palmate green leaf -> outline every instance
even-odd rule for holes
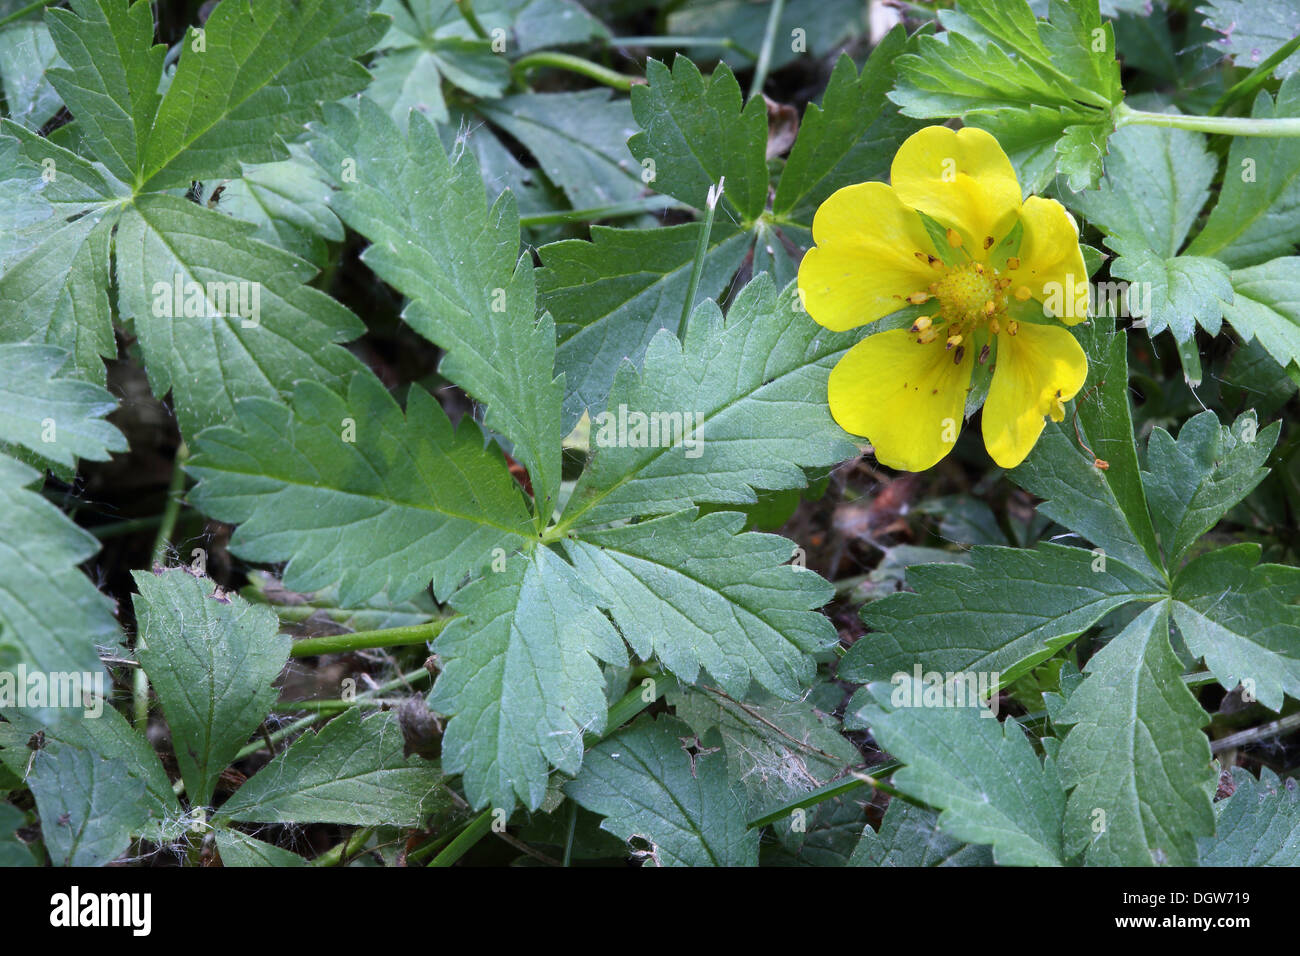
[[[97,590],[77,566],[98,552],[99,541],[77,526],[32,487],[40,477],[37,471],[0,453],[0,662],[26,662],[31,668],[47,672],[103,673],[96,647],[115,648],[122,636],[113,617],[112,602]]]
[[[1300,240],[1300,143],[1289,137],[1233,137],[1230,147],[1222,189],[1203,229],[1188,246],[1188,254],[1215,257],[1235,269],[1261,264],[1273,258],[1290,254]],[[1257,96],[1252,113],[1255,118],[1300,117],[1300,74],[1293,74],[1281,85],[1275,101],[1266,91]]]
[[[1284,693],[1300,700],[1300,605],[1300,570],[1286,566],[1258,564],[1261,548],[1255,543],[1241,543],[1207,553],[1189,563],[1174,579],[1171,614],[1191,654],[1203,659],[1219,681],[1229,691],[1241,684],[1251,697],[1273,711],[1281,712]]]
[[[1148,467],[1142,472],[1152,516],[1169,568],[1175,568],[1193,544],[1262,481],[1269,471],[1265,465],[1280,432],[1280,421],[1258,431],[1254,412],[1242,415],[1230,428],[1221,426],[1215,413],[1207,410],[1185,422],[1176,441],[1161,427],[1153,428],[1147,451]]]
[[[564,428],[569,429],[587,409],[594,414],[605,407],[617,371],[626,360],[640,368],[648,345],[662,328],[677,333],[702,224],[693,223],[642,230],[591,226],[591,241],[572,239],[547,244],[538,250],[544,266],[536,275],[543,305],[560,319],[556,327],[558,341],[556,367],[565,376]],[[706,252],[697,295],[707,298],[720,295],[752,247],[752,235],[715,221]]]
[[[1070,857],[1084,852],[1090,865],[1194,865],[1197,860],[1197,839],[1215,831],[1211,798],[1216,784],[1208,740],[1200,729],[1209,719],[1183,682],[1181,665],[1169,645],[1168,607],[1163,602],[1146,609],[1086,664],[1085,677],[1053,719],[1056,724],[1069,727],[1058,755],[1061,780],[1070,791],[1065,817],[1065,851]]]
[[[61,99],[50,83],[47,70],[67,65],[61,61],[45,24],[37,22],[18,22],[0,29],[0,83],[3,87],[8,118],[30,129],[38,129],[54,116],[62,105]]]
[[[1213,258],[1180,253],[1191,227],[1206,202],[1218,165],[1201,134],[1157,127],[1127,126],[1111,136],[1106,175],[1096,192],[1080,193],[1071,200],[1093,224],[1105,231],[1107,244],[1119,257],[1111,264],[1111,276],[1136,284],[1150,283],[1150,302],[1143,301],[1142,315],[1152,336],[1169,327],[1181,343],[1190,340],[1198,323],[1213,335],[1218,333],[1224,305],[1233,299],[1226,265]],[[1137,304],[1130,290],[1130,308]]]
[[[834,645],[837,636],[828,619],[816,612],[834,593],[830,585],[815,573],[787,564],[791,554],[790,541],[773,535],[741,532],[745,516],[735,512],[717,512],[698,517],[693,509],[647,521],[600,531],[584,531],[580,539],[566,541],[566,551],[579,575],[596,593],[637,655],[646,660],[653,651],[676,676],[694,683],[702,667],[732,697],[744,697],[752,680],[787,699],[796,699],[813,677],[816,669],[809,655]]]
[[[1163,567],[1139,466],[1128,390],[1127,335],[1114,329],[1114,320],[1103,315],[1074,328],[1088,358],[1089,376],[1076,402],[1075,419],[1068,423],[1048,423],[1040,440],[1024,463],[1008,474],[1019,486],[1046,500],[1038,504],[1038,512],[1058,522],[1115,557],[1159,581],[1164,581]],[[1085,456],[1073,429],[1078,426],[1094,456]],[[1094,455],[1108,463],[1107,469],[1096,468]]]
[[[545,796],[550,764],[571,775],[577,773],[583,759],[583,734],[603,730],[607,709],[603,674],[596,660],[626,665],[626,652],[616,630],[597,607],[597,596],[585,580],[549,548],[537,547],[531,554],[512,558],[504,567],[465,587],[451,599],[460,616],[448,626],[433,645],[444,666],[428,701],[433,710],[452,715],[442,742],[442,761],[448,772],[461,773],[467,797],[474,806],[514,807],[517,798],[534,810]]]
[[[897,57],[907,48],[907,35],[899,25],[877,44],[860,75],[849,56],[842,54],[831,75],[820,105],[809,104],[776,190],[772,212],[810,226],[817,207],[837,189],[855,183],[886,178],[899,143],[923,124],[902,115],[885,97],[895,81]]]
[[[872,632],[854,644],[837,669],[842,679],[865,682],[887,680],[897,673],[910,673],[919,661],[927,669],[945,672],[997,671],[1005,683],[1043,659],[1111,611],[1134,601],[1154,601],[1166,597],[1165,587],[1113,557],[1103,558],[1088,550],[1043,543],[1034,549],[975,547],[970,551],[971,565],[919,565],[908,568],[907,581],[914,592],[899,592],[865,606],[861,616]]]
[[[1111,109],[1123,99],[1111,25],[1102,21],[1096,2],[1051,1],[1048,20],[1038,20],[1024,0],[973,0],[939,15],[946,32],[919,38],[917,52],[898,59],[899,83],[890,96],[907,116],[929,120],[957,116],[996,135],[1019,170],[1023,190],[1037,192],[1058,173],[1066,176],[1072,191],[1094,186],[1101,174],[1107,135],[1112,126]]]
[[[601,827],[628,841],[643,841],[647,861],[660,866],[757,866],[759,830],[747,830],[744,803],[728,784],[724,756],[711,750],[721,746],[716,734],[700,740],[687,724],[669,716],[653,720],[645,715],[630,726],[598,744],[589,753],[579,776],[565,786],[565,792],[582,806],[605,817]]]
[[[698,502],[746,504],[756,501],[754,489],[781,490],[806,485],[804,469],[829,466],[855,454],[857,449],[831,418],[823,400],[830,369],[852,343],[852,334],[833,333],[815,324],[799,307],[793,285],[778,293],[767,276],[761,274],[738,294],[725,321],[718,307],[709,301],[696,308],[683,344],[663,330],[651,342],[640,377],[630,365],[622,367],[611,391],[605,418],[593,421],[593,459],[574,491],[559,524],[563,530],[576,530],[632,516],[673,513]],[[682,425],[694,423],[690,434],[673,433],[672,444],[638,446],[634,422],[625,428],[623,413],[657,414],[665,430],[674,426],[664,415],[679,414]]]
[[[308,865],[308,861],[298,854],[265,842],[233,829],[225,829],[215,832],[215,840],[223,867],[299,867]]]
[[[966,844],[945,834],[939,827],[939,814],[919,807],[900,799],[891,799],[878,831],[866,827],[847,865],[865,867],[983,866],[994,864],[991,849],[986,845]]]
[[[638,130],[628,101],[614,97],[609,90],[598,89],[572,92],[516,95],[477,103],[474,110],[514,137],[536,157],[540,168],[550,181],[560,187],[575,209],[597,208],[635,200],[643,194],[642,168],[628,152],[628,139]]]
[[[215,427],[202,434],[188,468],[200,481],[189,494],[194,505],[219,520],[242,524],[231,539],[232,551],[251,561],[288,563],[283,574],[287,587],[306,592],[337,583],[343,603],[362,602],[384,591],[392,601],[403,601],[430,584],[440,599],[452,593],[466,575],[489,564],[497,547],[510,551],[522,545],[531,528],[525,503],[499,452],[484,447],[481,432],[471,420],[454,430],[438,403],[418,385],[410,388],[405,415],[373,374],[363,371],[352,378],[345,398],[314,382],[299,383],[290,406],[257,398],[239,402],[236,427]]]
[[[138,624],[136,652],[155,689],[173,737],[177,759],[191,804],[205,807],[211,800],[218,778],[268,714],[278,695],[272,684],[287,662],[291,640],[280,633],[276,615],[267,608],[250,605],[239,596],[220,593],[214,581],[196,578],[183,568],[158,573],[133,572],[138,593],[133,600]]]
[[[332,204],[344,221],[372,241],[362,258],[379,276],[411,299],[402,316],[415,330],[448,351],[439,371],[487,407],[485,424],[514,443],[513,455],[528,468],[542,519],[550,514],[560,482],[562,381],[554,379],[555,333],[549,314],[538,320],[531,258],[519,255],[519,225],[513,199],[505,193],[489,208],[480,173],[471,155],[464,151],[449,161],[433,125],[422,117],[412,116],[406,138],[379,107],[362,97],[353,108],[329,107],[327,127],[310,143],[314,157],[338,181]]]
[[[0,404],[6,411],[0,422],[0,444],[16,444],[47,460],[70,467],[80,458],[100,461],[107,460],[112,452],[126,452],[126,438],[103,418],[118,405],[110,393],[96,385],[64,377],[60,373],[69,357],[67,352],[50,346],[15,343],[0,345]]]
[[[1279,364],[1291,370],[1300,364],[1300,255],[1274,259],[1259,265],[1235,270],[1230,275],[1234,295],[1231,304],[1224,306],[1224,314],[1235,330],[1246,340],[1257,340]]]
[[[362,826],[379,825],[405,827],[419,826],[428,815],[446,810],[452,805],[437,764],[420,757],[403,757],[403,736],[395,715],[387,711],[362,718],[359,708],[352,708],[314,732],[307,732],[244,784],[218,811],[212,820],[217,826],[228,822],[295,823],[323,822]]]
[[[707,80],[691,60],[678,55],[671,69],[652,58],[646,65],[647,84],[634,87],[631,94],[632,110],[641,130],[627,142],[628,147],[639,162],[654,161],[652,187],[701,210],[711,186],[726,178],[723,200],[748,221],[759,218],[766,206],[768,190],[766,151],[768,128],[766,108],[762,97],[754,97],[742,106],[741,90],[731,70],[722,63]]]
[[[1199,840],[1199,864],[1206,867],[1281,866],[1300,866],[1300,793],[1291,777],[1281,781],[1270,768],[1262,767],[1259,779],[1243,767],[1232,767],[1231,772],[1235,790],[1231,796],[1215,804],[1216,828],[1214,836]]]
[[[1205,26],[1223,35],[1213,40],[1212,48],[1218,53],[1229,55],[1240,68],[1251,69],[1278,50],[1282,45],[1300,33],[1300,3],[1295,0],[1275,0],[1267,4],[1254,3],[1249,0],[1211,0],[1196,10],[1205,17]],[[1287,77],[1300,69],[1300,52],[1296,52],[1277,65],[1272,74],[1278,78]]]
[[[1004,865],[1039,866],[1061,865],[1066,860],[1061,841],[1065,796],[1053,759],[1039,759],[1021,726],[1012,719],[1000,722],[986,708],[970,706],[917,706],[906,702],[923,700],[924,685],[909,676],[889,684],[873,684],[852,703],[858,721],[869,726],[881,747],[906,765],[893,774],[893,783],[902,793],[942,811],[938,825],[948,835],[962,841],[992,845],[995,862]]]
[[[682,685],[665,697],[677,716],[702,736],[717,726],[726,753],[728,779],[734,787],[744,788],[748,805],[756,811],[784,804],[829,782],[863,760],[857,748],[839,732],[838,721],[803,700],[785,701],[763,692],[749,694],[743,699],[725,696],[714,690]]]

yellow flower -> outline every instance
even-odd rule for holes
[[[882,464],[907,471],[925,470],[944,458],[957,439],[975,366],[991,363],[991,382],[983,409],[983,436],[990,456],[1003,468],[1020,465],[1040,436],[1047,417],[1062,421],[1065,403],[1077,394],[1087,375],[1086,356],[1074,337],[1057,320],[1073,325],[1086,317],[1087,275],[1073,219],[1059,202],[1034,196],[1024,200],[1011,163],[993,136],[979,129],[932,126],[916,132],[902,144],[891,166],[891,185],[872,181],[842,188],[829,197],[814,216],[814,246],[800,264],[798,284],[807,311],[821,326],[840,331],[871,323],[911,303],[927,307],[911,328],[874,333],[850,349],[829,375],[828,402],[833,417],[847,431],[868,438]]]

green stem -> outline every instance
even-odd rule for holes
[[[1300,137],[1300,117],[1274,118],[1227,117],[1160,113],[1134,109],[1121,102],[1114,109],[1115,125],[1116,129],[1129,125],[1146,125],[1216,134],[1240,136]]]
[[[638,78],[630,77],[580,57],[569,54],[552,51],[541,51],[524,56],[512,65],[512,71],[521,78],[529,69],[544,67],[564,70],[584,76],[592,80],[625,92],[630,90],[635,83],[642,82]]]
[[[470,822],[459,835],[427,865],[431,867],[449,867],[458,861],[489,832],[492,824],[493,808],[488,808]]]
[[[393,691],[411,685],[415,685],[431,676],[429,671],[423,666],[391,680],[370,691],[357,695],[352,702],[352,706],[364,705]],[[327,716],[327,712],[322,711],[302,718],[271,733],[268,738],[272,743],[277,743],[311,726]],[[234,763],[262,750],[268,741],[264,738],[260,738],[241,749],[232,761]]]
[[[374,827],[364,827],[357,830],[346,839],[318,856],[311,861],[312,866],[328,867],[341,865],[361,851],[366,843],[374,833]]]
[[[162,520],[162,515],[156,515],[107,523],[91,527],[86,530],[101,540],[105,540],[115,537],[153,528],[159,525]]]
[[[902,765],[894,760],[870,767],[871,775],[860,775],[836,781],[812,791],[798,799],[791,801],[772,811],[746,824],[747,829],[754,829],[768,825],[789,817],[795,810],[811,807],[821,802],[853,791],[862,787],[870,785],[891,795],[897,794],[893,787],[879,780]]]
[[[752,59],[758,59],[754,53],[728,37],[694,36],[631,36],[611,38],[606,44],[611,47],[641,47],[649,49],[658,48],[672,49],[698,47],[718,47],[734,50]]]
[[[1280,47],[1272,54],[1257,66],[1245,77],[1226,91],[1210,108],[1209,115],[1218,116],[1234,101],[1255,91],[1269,80],[1275,67],[1300,48],[1300,33]]]
[[[714,186],[710,186],[705,209],[705,216],[702,224],[687,291],[679,323],[678,338],[685,341],[690,318],[701,279],[710,236],[717,206],[722,196],[725,176]]]
[[[456,3],[462,16],[477,36],[482,39],[488,39],[489,35],[478,18],[473,8],[471,0],[455,0]]]
[[[181,508],[186,476],[183,466],[189,455],[188,449],[183,440],[176,450],[171,478],[167,494],[167,499],[156,537],[152,554],[152,563],[154,567],[164,566]],[[144,667],[135,669],[133,680],[133,724],[136,730],[143,733],[147,730],[149,715],[149,681]]]
[[[751,82],[749,93],[750,98],[761,94],[769,71],[776,33],[784,10],[785,0],[773,0],[770,8],[758,59]]]
[[[0,26],[13,22],[54,3],[59,0],[36,0],[36,1],[0,19]]]
[[[436,637],[453,617],[436,619],[423,624],[367,631],[363,631],[299,640],[293,644],[290,655],[296,658],[354,651],[368,648],[406,646],[426,643]]]

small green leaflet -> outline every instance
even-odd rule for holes
[[[652,58],[646,65],[647,84],[632,89],[632,111],[641,129],[627,144],[633,155],[654,176],[650,181],[654,188],[702,210],[710,188],[725,178],[723,201],[747,221],[755,220],[767,206],[768,179],[765,154],[768,132],[767,114],[762,97],[754,97],[742,106],[741,90],[731,70],[723,63],[707,81],[689,58],[677,56],[671,69]]]
[[[972,565],[924,564],[908,568],[907,581],[914,591],[894,594],[863,607],[862,617],[874,634],[855,643],[838,667],[841,678],[857,681],[888,680],[897,672],[911,673],[918,660],[927,669],[945,672],[996,671],[1008,682],[1101,619],[1106,614],[1133,601],[1155,601],[1166,597],[1166,589],[1115,558],[1104,558],[1086,550],[1045,543],[1032,550],[975,546],[970,553]]]
[[[0,29],[0,79],[10,119],[32,130],[38,130],[57,113],[62,104],[59,96],[50,83],[47,71],[63,65],[45,23],[26,21],[11,24]]]
[[[592,422],[594,458],[578,484],[559,523],[564,530],[581,529],[636,515],[673,513],[698,502],[746,504],[756,501],[754,489],[778,490],[805,486],[804,468],[828,466],[852,456],[857,449],[831,418],[824,399],[829,371],[852,342],[852,334],[825,331],[800,310],[793,285],[778,293],[767,275],[759,275],[735,298],[726,319],[711,301],[697,307],[683,343],[664,330],[651,342],[641,375],[625,364],[614,384],[605,413]],[[672,443],[651,444],[648,431],[652,413],[658,430],[669,429]],[[642,418],[642,438],[634,431]]]
[[[605,817],[601,827],[628,841],[638,840],[634,850],[657,866],[757,866],[759,830],[747,830],[744,803],[728,784],[720,738],[715,734],[700,741],[687,724],[669,716],[653,720],[644,715],[630,726],[597,745],[588,754],[581,773],[565,786],[565,792],[582,806]]]
[[[1073,191],[1095,186],[1101,174],[1107,134],[1113,126],[1112,108],[1123,100],[1112,27],[1102,20],[1095,0],[1077,2],[1051,1],[1048,20],[1039,20],[1025,0],[967,0],[958,9],[940,11],[943,34],[920,37],[916,53],[899,58],[900,81],[890,96],[907,116],[931,120],[957,116],[996,135],[1017,167],[1025,194],[1038,191],[1060,173]]]
[[[864,829],[859,842],[848,862],[850,866],[875,867],[973,866],[993,865],[992,849],[985,845],[965,844],[945,834],[939,827],[938,814],[900,799],[890,801],[878,831],[873,831],[869,826]]]
[[[1300,2],[1296,0],[1274,0],[1266,5],[1250,0],[1211,0],[1196,10],[1205,17],[1205,26],[1223,35],[1214,39],[1212,47],[1218,54],[1227,53],[1242,69],[1250,69],[1270,56],[1300,32]],[[1292,54],[1275,68],[1273,75],[1280,78],[1290,76],[1300,69],[1300,52]]]
[[[98,386],[62,376],[60,371],[68,361],[68,352],[49,346],[16,343],[0,345],[0,404],[6,411],[0,422],[0,449],[6,444],[17,445],[49,461],[71,467],[80,458],[100,461],[107,460],[112,452],[126,452],[127,446],[124,436],[103,418],[118,405],[111,394]]]
[[[432,709],[452,716],[443,739],[442,756],[447,772],[460,773],[471,805],[513,808],[517,798],[534,810],[545,796],[550,763],[572,776],[583,761],[583,734],[603,730],[607,709],[603,675],[596,659],[626,665],[626,652],[617,631],[597,607],[597,598],[581,576],[549,548],[539,547],[462,589],[451,600],[459,615],[438,638],[433,647],[445,664],[428,701]]]
[[[223,595],[212,580],[196,578],[183,568],[156,573],[136,571],[133,575],[139,593],[134,598],[137,623],[137,656],[153,684],[172,734],[177,759],[191,805],[208,806],[219,777],[269,713],[278,693],[272,685],[288,659],[290,639],[279,633],[279,623],[271,609],[250,605],[237,595]]]
[[[1226,690],[1241,685],[1247,696],[1273,711],[1281,712],[1284,693],[1300,700],[1300,606],[1300,570],[1282,565],[1259,565],[1261,548],[1255,543],[1240,543],[1206,553],[1192,561],[1174,578],[1171,614],[1191,654],[1201,658]]]
[[[438,403],[418,385],[410,388],[405,415],[375,376],[367,371],[354,376],[345,397],[312,382],[300,383],[289,406],[261,399],[240,401],[236,427],[219,426],[205,431],[187,468],[200,480],[190,494],[194,505],[217,519],[242,524],[231,540],[232,551],[251,561],[288,562],[283,575],[288,587],[305,592],[338,583],[343,603],[362,602],[384,591],[393,602],[407,599],[433,582],[434,593],[444,599],[470,573],[491,563],[496,547],[508,552],[522,546],[531,528],[523,496],[498,450],[484,447],[481,431],[469,420],[454,429]]]
[[[298,867],[309,865],[307,860],[295,853],[257,839],[233,829],[223,829],[215,832],[215,840],[221,861],[223,867]]]
[[[556,327],[558,342],[556,365],[565,377],[564,427],[569,430],[589,408],[594,415],[604,408],[621,364],[628,361],[640,368],[649,344],[662,328],[677,334],[702,224],[690,223],[642,230],[591,226],[591,240],[566,239],[539,248],[544,268],[537,272],[538,289],[545,307],[560,319]],[[715,220],[704,260],[698,294],[707,298],[719,296],[752,248],[752,236]]]
[[[345,222],[372,241],[362,259],[382,278],[411,299],[402,316],[415,330],[448,351],[439,371],[487,407],[485,424],[514,443],[514,455],[527,467],[538,499],[538,521],[549,517],[560,482],[562,381],[554,379],[555,333],[550,315],[536,316],[536,295],[530,257],[519,255],[519,225],[513,198],[505,193],[490,207],[474,156],[463,150],[450,161],[433,125],[414,115],[406,137],[380,108],[362,97],[353,110],[338,105],[327,108],[327,127],[310,143],[314,157],[339,185],[331,203]],[[446,222],[460,223],[456,230],[444,228]]]
[[[1147,608],[1086,664],[1085,677],[1052,720],[1068,729],[1059,753],[1060,778],[1070,793],[1065,814],[1066,852],[1070,857],[1084,852],[1090,865],[1194,865],[1197,860],[1197,839],[1215,831],[1211,799],[1216,781],[1207,738],[1200,729],[1209,719],[1182,681],[1182,667],[1170,647],[1167,606],[1163,602]]]
[[[1281,781],[1270,768],[1262,767],[1259,779],[1243,767],[1232,767],[1231,774],[1235,789],[1232,795],[1216,804],[1216,831],[1214,837],[1202,837],[1199,842],[1199,865],[1209,867],[1272,866],[1300,866],[1300,793],[1291,777]]]
[[[1155,526],[1169,567],[1176,568],[1193,544],[1262,481],[1269,470],[1264,466],[1281,430],[1279,421],[1259,431],[1254,413],[1245,413],[1229,428],[1221,426],[1214,412],[1205,411],[1184,423],[1176,441],[1161,427],[1153,428],[1147,451],[1148,468],[1142,473]]]
[[[1129,310],[1138,313],[1135,291],[1140,294],[1149,283],[1149,302],[1144,294],[1140,313],[1152,336],[1170,327],[1180,343],[1190,340],[1198,323],[1213,335],[1218,333],[1224,306],[1233,300],[1228,267],[1219,260],[1200,255],[1180,254],[1189,231],[1206,202],[1218,165],[1201,134],[1157,127],[1129,126],[1112,135],[1105,177],[1096,191],[1077,194],[1071,200],[1093,224],[1105,231],[1107,245],[1119,256],[1111,265],[1111,276],[1131,282],[1128,295]]]
[[[325,822],[363,826],[374,825],[417,827],[429,815],[451,807],[437,764],[420,757],[403,757],[403,737],[393,712],[381,712],[363,718],[358,707],[350,709],[318,730],[303,735],[244,784],[218,811],[212,821],[219,826],[234,822],[290,823]]]
[[[872,52],[860,75],[849,56],[843,54],[834,67],[820,106],[810,103],[776,189],[773,211],[777,217],[788,216],[810,227],[817,207],[838,188],[863,181],[885,179],[898,144],[923,124],[904,116],[885,98],[894,81],[897,58],[907,47],[906,32],[899,26],[886,35]]]
[[[1024,730],[1012,719],[1001,721],[982,706],[918,706],[925,692],[924,685],[906,674],[890,683],[870,684],[870,696],[853,703],[856,721],[869,726],[881,747],[907,765],[893,774],[893,783],[902,793],[942,811],[938,823],[946,834],[964,842],[991,844],[996,862],[1002,865],[1041,866],[1061,865],[1065,860],[1061,840],[1065,798],[1054,760],[1038,758]]]
[[[699,517],[692,509],[636,524],[583,533],[581,539],[566,542],[566,551],[581,578],[599,595],[600,604],[608,609],[635,653],[644,660],[654,653],[676,676],[693,683],[702,667],[733,697],[744,697],[752,680],[788,699],[795,699],[812,680],[816,669],[809,655],[833,646],[837,636],[827,617],[815,612],[833,596],[833,589],[816,573],[788,564],[792,549],[789,540],[771,534],[741,533],[745,516],[735,512],[717,512]]]
[[[1205,225],[1187,249],[1189,255],[1214,256],[1236,270],[1291,253],[1300,237],[1300,143],[1293,137],[1234,137],[1231,141],[1222,189]],[[1267,92],[1261,92],[1255,100],[1252,116],[1263,119],[1300,116],[1300,74],[1293,74],[1281,85],[1275,101]]]
[[[1244,339],[1256,339],[1280,365],[1293,370],[1300,364],[1300,257],[1287,255],[1256,266],[1234,270],[1231,275],[1234,300],[1223,309],[1227,318]]]

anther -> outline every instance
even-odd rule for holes
[[[945,349],[950,350],[961,345],[964,337],[960,334],[955,334],[947,338]]]
[[[993,236],[986,236],[984,240],[983,245],[984,249],[988,249],[991,248],[995,241]]]
[[[1018,333],[1019,325],[1017,320],[1011,319],[1008,323],[1008,331],[1009,335],[1014,336]]]
[[[986,363],[990,355],[990,347],[986,343],[982,348],[978,357],[978,362],[981,366]]]
[[[996,318],[990,318],[988,325],[990,332],[994,335],[1000,334],[1001,329],[1000,324]]]
[[[932,328],[919,333],[917,340],[919,344],[928,344],[934,342],[938,336],[938,331]]]
[[[965,353],[965,346],[958,346],[954,354],[954,365],[960,365]]]
[[[1021,285],[1014,292],[1016,299],[1022,302],[1028,300],[1031,296],[1031,290],[1026,286]]]
[[[986,315],[991,316],[997,310],[993,300],[987,300],[984,306],[984,311]]]
[[[1007,263],[1007,269],[1014,271],[1020,269],[1020,258],[1013,256],[1008,258]]]
[[[908,302],[912,304],[921,304],[927,301],[931,296],[925,292],[915,292],[906,297]]]
[[[921,316],[916,319],[911,328],[911,331],[916,333],[923,332],[931,327],[932,323],[932,318],[927,316]]]
[[[958,232],[954,229],[948,228],[946,232],[946,237],[950,246],[954,248],[960,248],[962,245],[962,238]]]

